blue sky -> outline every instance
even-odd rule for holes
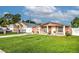
[[[22,20],[26,20],[30,19],[34,21],[39,23],[50,22],[57,22],[65,24],[70,24],[71,21],[77,16],[79,16],[79,7],[77,6],[0,6],[0,18],[3,14],[8,13],[17,14],[17,13],[21,14],[22,18],[21,16]]]

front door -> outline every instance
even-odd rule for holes
[[[51,34],[54,35],[56,34],[56,27],[52,27],[51,30]]]

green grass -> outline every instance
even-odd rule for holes
[[[32,52],[37,53],[42,53],[40,52],[44,53],[42,52],[46,53],[46,52],[50,53],[54,52],[52,53],[61,53],[59,52],[64,53],[64,52],[67,53],[78,53],[79,51],[79,37],[77,36],[67,36],[69,37],[63,36],[54,36],[40,35],[28,35],[24,36],[16,37],[4,38],[0,38],[0,49],[1,49],[6,52],[17,53],[23,53],[28,52],[28,53]]]

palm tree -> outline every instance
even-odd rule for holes
[[[7,13],[8,14],[4,14],[4,18],[6,18],[9,22],[11,25],[13,23],[12,18],[13,18],[13,14]]]
[[[12,17],[13,15],[9,13],[8,14],[4,14],[4,17],[8,19],[12,19]]]
[[[2,17],[3,18],[0,18],[2,20],[0,26],[3,27],[3,33],[6,34],[6,29],[9,24],[8,20],[6,18]]]
[[[4,30],[3,31],[5,35],[6,33],[6,29],[9,24],[14,24],[14,25],[20,21],[21,19],[21,15],[19,14],[15,14],[15,15],[8,13],[9,14],[4,14],[4,16],[0,18],[0,26],[2,26]],[[17,30],[18,28],[19,29],[18,31],[17,32],[18,34],[19,30],[20,30],[19,28],[20,27],[16,25]]]
[[[5,14],[4,15],[4,16],[0,18],[0,24],[2,28],[3,26],[3,33],[6,34],[7,26],[11,23],[12,17],[13,15],[9,13]]]

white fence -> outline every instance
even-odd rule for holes
[[[79,28],[72,28],[72,35],[79,36]]]
[[[23,28],[21,31],[21,32],[28,33],[32,33],[32,28]]]
[[[26,33],[32,33],[32,28],[27,28],[26,31]]]

